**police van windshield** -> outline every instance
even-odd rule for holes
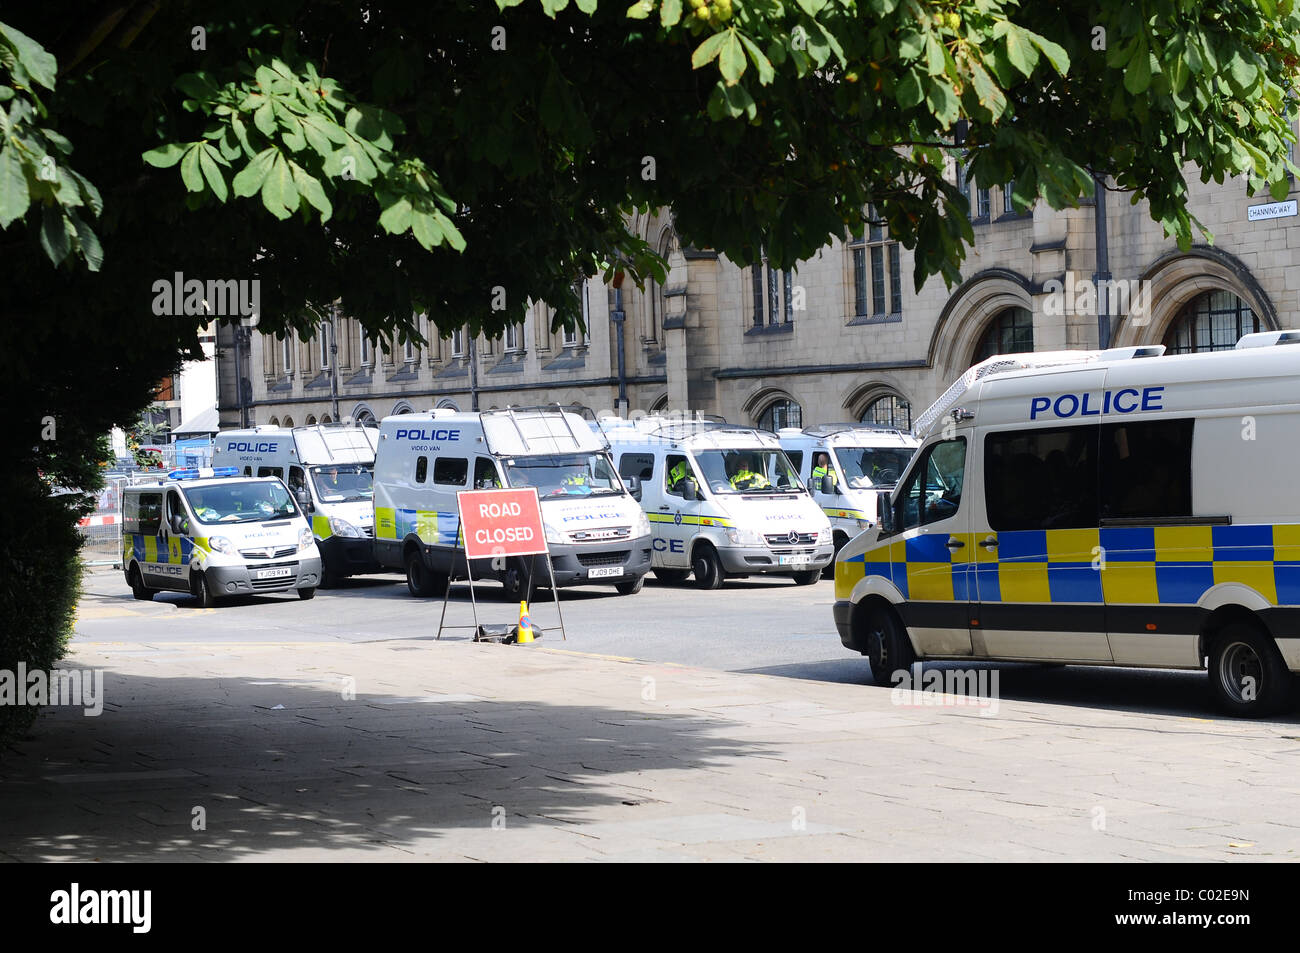
[[[221,484],[211,486],[186,488],[182,491],[199,522],[223,524],[263,521],[294,516],[298,511],[287,491],[280,482],[265,482]]]
[[[320,501],[326,503],[349,502],[366,502],[373,498],[373,479],[371,467],[359,464],[350,465],[329,465],[313,468],[311,472],[317,495]]]
[[[572,453],[508,458],[503,461],[508,485],[513,488],[536,487],[540,497],[620,495],[624,490],[607,453]]]
[[[783,451],[756,448],[752,449],[696,451],[695,457],[706,483],[714,493],[756,493],[773,494],[802,491],[797,476]]]
[[[911,448],[873,448],[840,446],[834,449],[845,479],[849,488],[867,488],[875,486],[891,486],[896,484],[914,452]]]

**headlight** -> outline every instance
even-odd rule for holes
[[[544,530],[546,542],[556,544],[562,544],[568,541],[564,533],[559,530],[548,523],[544,522]]]
[[[745,529],[729,528],[726,531],[726,536],[732,545],[743,546],[760,546],[765,545],[765,541],[761,535],[753,531]]]
[[[237,555],[235,547],[227,537],[219,536],[209,537],[208,541],[210,549],[231,555]]]
[[[312,546],[314,542],[313,532],[309,529],[304,529],[300,531],[298,542],[298,549],[304,550]]]
[[[362,534],[353,524],[339,517],[329,517],[329,525],[333,534],[343,537],[360,537]]]
[[[635,524],[633,532],[633,536],[642,536],[651,534],[652,530],[649,520],[644,512],[639,512]]]

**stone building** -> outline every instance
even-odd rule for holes
[[[612,412],[620,394],[618,316],[622,314],[623,386],[631,412],[669,409],[721,414],[729,421],[768,427],[863,419],[904,427],[972,363],[997,352],[1097,347],[1099,336],[1097,296],[1089,293],[1096,268],[1096,224],[1093,204],[1059,212],[1040,205],[1027,214],[1015,214],[1004,188],[971,194],[975,240],[956,288],[932,278],[918,293],[912,285],[912,255],[875,227],[856,243],[835,241],[788,273],[760,264],[742,269],[714,252],[680,247],[668,211],[634,218],[633,225],[671,264],[665,283],[615,291],[596,279],[585,286],[586,333],[551,333],[547,306],[534,304],[522,326],[495,340],[478,339],[474,351],[479,408],[558,402]],[[1184,252],[1124,194],[1110,193],[1105,204],[1111,284],[1101,288],[1111,316],[1112,346],[1164,343],[1169,352],[1232,347],[1242,332],[1295,327],[1300,283],[1300,223],[1294,200],[1278,203],[1265,196],[1247,197],[1244,181],[1205,184],[1189,175],[1190,209],[1215,237]],[[431,346],[375,350],[353,320],[339,318],[334,351],[326,329],[312,343],[253,336],[242,350],[248,387],[243,406],[250,423],[304,424],[350,416],[361,420],[438,406],[472,408],[470,349],[462,331],[445,340],[430,332]],[[239,425],[241,412],[231,367],[222,372],[222,427]],[[233,329],[223,327],[222,358],[233,358]]]

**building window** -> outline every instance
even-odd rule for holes
[[[986,221],[990,218],[991,212],[991,203],[990,190],[986,188],[978,188],[976,193],[977,197],[976,206],[977,220]]]
[[[760,328],[765,326],[793,325],[793,272],[789,270],[779,271],[771,267],[764,250],[760,248],[760,259],[751,266],[751,279],[753,299],[753,327]]]
[[[869,207],[868,218],[873,220],[863,238],[851,241],[849,245],[853,268],[855,316],[859,318],[901,315],[902,304],[900,247],[897,242],[890,240],[887,226],[877,220],[876,208]]]
[[[1016,212],[1012,196],[1015,184],[1014,180],[1010,180],[1002,186],[1003,213],[1007,215],[1014,215]]]
[[[789,399],[783,398],[770,403],[757,418],[757,428],[773,431],[788,427],[802,428],[802,411],[800,405]]]
[[[989,221],[991,210],[990,189],[975,187],[972,199],[972,183],[968,180],[969,164],[959,162],[956,167],[957,171],[957,183],[962,195],[966,198],[969,208],[970,217],[973,222]]]
[[[1165,337],[1166,354],[1176,354],[1233,349],[1242,335],[1261,330],[1259,321],[1249,306],[1233,293],[1225,290],[1203,293],[1184,306]]]
[[[292,373],[293,369],[293,340],[291,334],[286,333],[286,335],[281,342],[281,355],[283,372],[286,376]]]
[[[978,363],[994,355],[1030,352],[1034,350],[1032,315],[1028,309],[1021,307],[1013,307],[1005,309],[993,318],[984,332],[976,349],[973,363]]]
[[[504,331],[504,349],[507,353],[520,351],[520,325],[516,324],[508,324]]]
[[[404,343],[403,348],[403,360],[407,363],[415,363],[418,359],[418,350],[415,341],[409,337]]]
[[[909,402],[897,395],[889,394],[874,399],[866,407],[860,417],[861,422],[884,427],[889,427],[906,431],[911,429],[911,407]]]
[[[317,334],[317,338],[319,358],[319,365],[322,370],[328,369],[330,365],[329,332],[329,325],[323,323],[318,327]]]
[[[465,337],[463,326],[457,328],[452,332],[451,341],[452,356],[455,358],[463,358],[465,355]]]
[[[359,364],[362,366],[369,366],[373,363],[373,358],[371,350],[371,343],[367,335],[365,328],[358,323],[358,344]]]

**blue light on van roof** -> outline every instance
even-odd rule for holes
[[[170,471],[167,476],[168,479],[177,481],[193,479],[238,476],[239,470],[235,467],[219,467],[215,468],[181,468]]]

